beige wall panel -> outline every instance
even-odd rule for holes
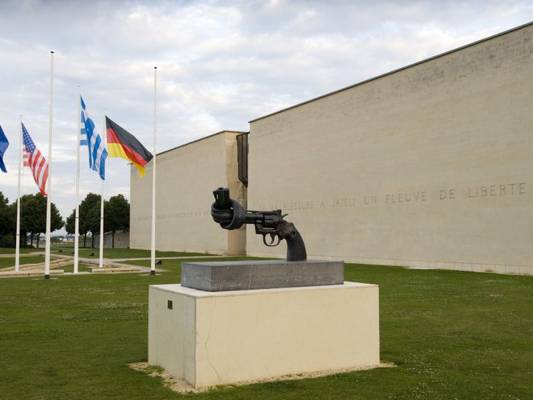
[[[150,285],[149,291],[148,336],[148,361],[151,365],[162,366],[172,375],[191,382],[195,382],[196,370],[196,336],[194,328],[196,321],[196,302],[194,298],[189,296],[177,296],[169,291],[157,289],[164,286]],[[172,301],[172,310],[168,306],[168,301]]]
[[[163,368],[177,379],[185,381],[197,388],[265,380],[286,379],[288,375],[314,374],[325,375],[352,370],[375,368],[380,365],[379,306],[379,286],[353,282],[346,282],[342,285],[213,292],[202,291],[176,285],[150,285],[149,307],[148,362]],[[167,307],[170,300],[172,307]]]
[[[210,208],[213,201],[212,191],[220,186],[228,185],[228,178],[232,178],[232,184],[235,185],[236,163],[228,162],[227,157],[233,151],[227,147],[236,146],[235,132],[223,132],[161,154],[157,157],[157,194],[156,247],[160,250],[167,250],[224,253],[228,252],[228,233],[213,222],[210,216]],[[145,176],[141,179],[134,168],[131,172],[131,193],[130,240],[132,248],[150,248],[152,164],[151,163],[147,167]],[[244,246],[238,242],[239,238],[234,236],[235,248]],[[244,232],[241,232],[241,242],[245,239]]]
[[[310,257],[334,257],[362,263],[387,264],[527,273],[533,269],[533,25],[460,50],[251,123],[249,171],[250,180],[248,202],[251,209],[282,208],[303,234]],[[249,226],[248,233],[248,253],[252,255],[285,255],[285,245],[269,251]]]

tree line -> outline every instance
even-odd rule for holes
[[[130,206],[128,200],[121,194],[113,196],[108,200],[104,200],[104,231],[112,233],[112,246],[114,249],[115,235],[116,231],[125,231],[129,230],[129,226]],[[100,206],[101,196],[90,192],[79,205],[79,232],[83,237],[83,246],[86,247],[88,234],[91,233],[91,247],[94,247],[94,243],[95,235],[100,233]],[[67,233],[74,234],[75,230],[75,211],[74,209],[68,218],[67,216],[65,227]]]
[[[37,192],[37,194],[25,195],[21,197],[21,246],[39,247],[40,237],[46,230],[46,197]],[[129,230],[129,221],[130,205],[123,195],[119,194],[104,202],[104,232],[112,232],[112,246],[114,247],[115,232],[122,230]],[[94,235],[99,234],[100,226],[100,194],[89,193],[79,205],[79,231],[84,239],[84,247],[86,247],[88,234],[91,234],[91,246],[94,247]],[[17,206],[16,201],[10,204],[8,198],[0,191],[0,247],[14,247],[16,238],[16,214]],[[74,234],[75,211],[64,221],[55,204],[51,202],[51,232],[65,227],[68,234]]]

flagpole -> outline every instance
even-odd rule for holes
[[[15,272],[19,273],[20,269],[20,210],[21,182],[22,158],[22,114],[20,118],[21,125],[19,135],[19,149],[18,172],[17,211],[16,230],[16,247],[15,268]]]
[[[51,202],[52,180],[52,144],[53,122],[53,87],[54,65],[54,51],[50,51],[50,82],[49,105],[49,130],[48,153],[48,168],[47,191],[46,227],[45,263],[44,278],[49,279],[50,275],[50,271],[51,229]]]
[[[76,197],[75,220],[75,226],[74,249],[74,260],[73,273],[76,274],[79,272],[79,191],[80,169],[80,146],[81,124],[81,93],[80,97],[77,102],[78,104],[78,129],[76,137],[77,160],[76,171]]]
[[[103,255],[104,233],[104,181],[102,178],[101,183],[101,194],[100,215],[100,228],[99,249],[99,268],[103,268]]]
[[[103,268],[103,257],[104,247],[103,249],[104,241],[104,178],[103,180],[100,176],[101,182],[101,193],[100,216],[100,223],[99,254],[99,268]],[[105,116],[104,118],[104,130],[106,125],[105,122]]]
[[[156,166],[157,144],[157,66],[154,66],[154,93],[153,116],[153,155],[152,162],[153,160],[152,169],[152,210],[151,233],[151,275],[155,275],[156,272],[155,267],[155,261],[156,251],[155,247],[156,243]]]

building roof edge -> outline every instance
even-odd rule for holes
[[[249,121],[250,124],[269,117],[307,104],[353,88],[405,70],[419,65],[465,49],[493,39],[525,28],[533,25],[533,21],[531,21],[526,23],[487,37],[478,40],[453,49],[407,65],[373,77],[325,94],[319,96],[276,111],[256,118]]]
[[[224,133],[233,133],[244,134],[249,133],[248,131],[228,130],[222,130],[215,133],[199,138],[183,144],[174,147],[163,151],[156,154],[158,156],[172,151],[201,141]]]

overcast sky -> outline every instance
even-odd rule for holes
[[[49,50],[56,51],[53,156],[53,200],[66,217],[75,205],[75,150],[78,110],[77,95],[81,91],[99,132],[103,132],[103,115],[107,115],[138,137],[151,151],[153,66],[159,66],[159,152],[224,129],[247,130],[249,120],[528,22],[533,16],[533,1],[282,1],[76,1],[0,0],[0,124],[12,143],[5,157],[9,174],[0,174],[0,189],[12,202],[16,197],[17,138],[20,114],[40,150],[47,155],[48,126]],[[125,160],[111,159],[107,166],[106,197],[119,192],[129,196],[129,168]],[[100,191],[97,175],[88,169],[87,153],[83,148],[81,194]],[[36,187],[27,169],[23,181],[23,193],[36,193]]]

